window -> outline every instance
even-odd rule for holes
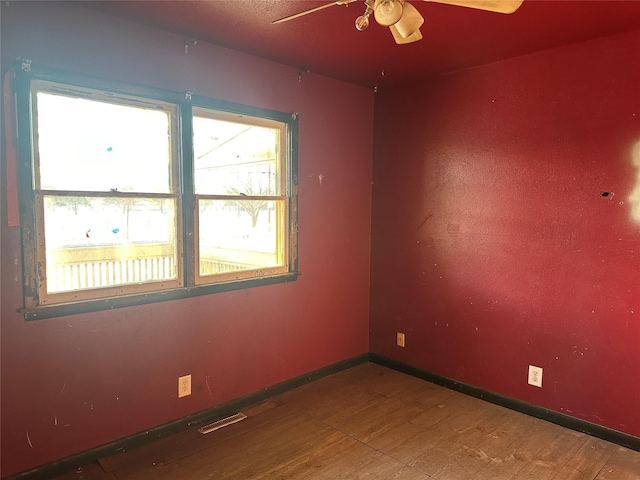
[[[243,117],[201,108],[193,108],[194,182],[197,205],[196,211],[198,235],[197,262],[198,268],[196,275],[197,283],[207,283],[212,278],[230,279],[251,277],[258,271],[260,275],[286,272],[288,268],[288,239],[279,233],[285,230],[288,211],[286,175],[282,159],[287,157],[281,139],[286,138],[285,125],[276,121]]]
[[[135,98],[106,96],[103,92],[64,88],[51,82],[33,81],[32,85],[33,173],[37,243],[35,250],[39,271],[38,298],[41,305],[183,286],[180,225],[179,164],[175,146],[177,109],[170,104],[145,102]]]
[[[20,182],[25,282],[25,318],[31,319],[115,307],[293,280],[297,274],[295,145],[297,126],[295,115],[259,109],[192,95],[127,85],[39,69],[27,64],[16,77],[21,175]]]

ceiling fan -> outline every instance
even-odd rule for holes
[[[355,28],[361,32],[369,26],[369,18],[373,13],[376,23],[389,28],[397,44],[407,44],[423,39],[420,29],[425,20],[417,9],[406,0],[365,0],[365,12],[355,20]],[[438,3],[452,5],[505,14],[513,13],[520,7],[524,0],[423,0]],[[337,5],[347,5],[359,0],[336,0],[336,1],[276,20],[270,23],[276,24],[284,22]]]

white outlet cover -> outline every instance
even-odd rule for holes
[[[543,368],[532,365],[529,365],[528,376],[528,384],[538,387],[542,387]]]
[[[178,378],[178,398],[180,398],[191,395],[191,375],[187,375]]]

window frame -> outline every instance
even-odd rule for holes
[[[194,265],[200,265],[199,248],[199,228],[201,223],[199,219],[199,200],[271,201],[283,203],[282,209],[277,209],[276,215],[284,218],[278,218],[275,223],[277,228],[286,229],[286,219],[289,215],[290,203],[291,182],[286,174],[289,170],[286,134],[286,124],[278,120],[263,117],[249,116],[244,114],[227,112],[210,106],[206,99],[196,98],[193,102],[192,114],[191,118],[198,117],[232,122],[237,121],[245,125],[260,127],[277,128],[280,132],[280,137],[278,157],[280,166],[284,173],[277,175],[280,194],[256,196],[250,195],[208,194],[195,192],[195,178],[194,183],[195,206],[194,211],[195,220],[194,224],[195,256]],[[288,235],[277,236],[277,243],[283,245],[276,248],[277,252],[282,258],[282,265],[251,270],[244,270],[216,275],[220,278],[232,281],[252,278],[259,276],[270,276],[283,274],[288,271],[290,258],[288,258],[289,240]],[[201,274],[196,267],[194,274],[194,284],[201,284],[210,283],[209,276]]]
[[[73,73],[35,65],[24,59],[19,59],[14,69],[13,91],[15,95],[17,130],[20,218],[22,247],[24,303],[21,312],[25,320],[35,320],[178,299],[293,281],[298,278],[297,209],[297,149],[298,115],[244,105],[190,93],[167,90]],[[87,91],[93,95],[127,99],[148,104],[160,103],[173,109],[177,118],[170,122],[172,134],[176,137],[171,139],[177,178],[179,189],[175,192],[177,205],[176,232],[178,247],[178,283],[156,290],[155,285],[143,283],[99,289],[104,295],[88,298],[94,290],[76,290],[64,295],[54,294],[60,300],[49,304],[51,295],[42,292],[43,270],[38,267],[40,260],[38,249],[44,250],[41,239],[44,221],[38,221],[36,210],[42,200],[42,192],[36,189],[35,178],[37,147],[34,142],[34,85],[53,85],[56,90]],[[204,196],[196,195],[193,152],[193,122],[194,110],[216,111],[222,116],[246,117],[268,124],[281,123],[285,137],[280,139],[283,151],[283,190],[278,198],[285,203],[282,222],[284,226],[280,240],[285,242],[283,269],[260,269],[248,275],[221,277],[213,274],[204,279],[199,275],[198,252],[198,198]],[[117,195],[125,197],[133,195],[123,193]],[[86,296],[77,292],[90,292]]]
[[[140,107],[167,113],[170,133],[169,144],[170,165],[169,182],[169,192],[165,193],[106,191],[82,190],[76,191],[57,189],[52,190],[46,189],[41,185],[39,176],[34,173],[41,168],[40,153],[33,140],[33,161],[32,182],[35,198],[34,206],[35,211],[37,238],[35,255],[40,265],[38,274],[41,279],[38,283],[38,304],[43,306],[115,296],[125,294],[134,294],[151,292],[184,286],[183,243],[183,224],[182,220],[179,143],[172,139],[180,139],[178,123],[177,105],[168,102],[143,100],[138,96],[133,97],[111,92],[107,94],[93,90],[80,87],[71,87],[38,79],[33,79],[30,84],[31,98],[32,137],[37,137],[38,121],[32,121],[38,117],[37,103],[32,100],[40,92],[104,102],[114,105]],[[169,199],[175,201],[175,262],[176,278],[102,287],[97,290],[88,288],[50,293],[47,257],[45,245],[46,236],[45,229],[44,197],[74,197],[122,199]]]

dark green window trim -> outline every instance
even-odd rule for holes
[[[100,311],[175,300],[231,291],[296,281],[300,273],[293,272],[286,275],[258,278],[233,282],[202,285],[130,295],[126,295],[81,301],[71,303],[25,308],[20,310],[25,320],[38,320]]]

